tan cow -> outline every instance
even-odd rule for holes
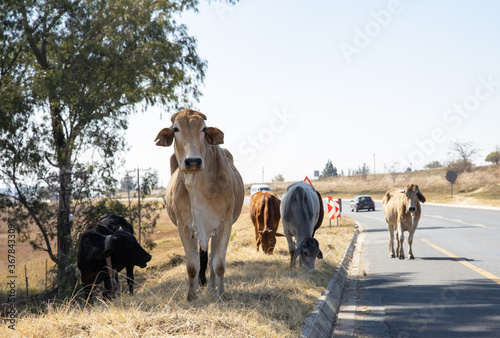
[[[404,237],[404,231],[409,232],[408,240],[409,248],[408,254],[410,259],[414,259],[412,248],[413,237],[421,215],[421,209],[420,202],[425,203],[426,199],[419,189],[418,185],[412,184],[408,184],[404,190],[398,189],[392,189],[386,192],[382,202],[386,221],[387,222],[390,238],[389,251],[392,258],[398,257],[400,260],[405,258],[403,247]],[[395,254],[394,247],[394,229],[396,229],[396,234],[397,248]]]
[[[252,195],[250,203],[250,216],[254,225],[257,245],[257,251],[259,250],[259,246],[262,245],[262,250],[267,254],[272,254],[276,243],[276,237],[285,236],[277,232],[280,220],[280,199],[276,194],[266,191],[261,191]]]
[[[171,115],[172,126],[161,130],[155,140],[157,146],[170,146],[175,138],[174,149],[175,160],[170,159],[173,173],[168,184],[166,197],[168,215],[177,227],[184,247],[189,281],[188,301],[195,300],[200,281],[206,281],[204,274],[206,267],[207,250],[211,238],[209,259],[210,275],[209,289],[217,289],[217,298],[221,298],[225,292],[223,279],[226,267],[226,253],[232,226],[240,215],[244,198],[244,188],[242,178],[234,165],[231,154],[218,146],[223,143],[224,133],[217,128],[205,126],[206,116],[199,112],[188,109]],[[201,248],[198,256],[198,244]]]

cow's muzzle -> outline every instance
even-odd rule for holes
[[[186,170],[191,171],[196,171],[203,170],[202,165],[202,159],[198,157],[189,157],[191,158],[187,158],[184,160],[185,168]]]
[[[409,211],[412,212],[413,212],[417,209],[414,207],[409,207]]]
[[[143,263],[137,266],[141,267],[139,268],[143,268],[147,267],[147,262],[149,262],[152,258],[152,256],[148,254],[145,259]]]

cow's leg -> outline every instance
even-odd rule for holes
[[[414,259],[415,258],[413,254],[412,249],[413,238],[417,225],[418,220],[416,220],[415,215],[415,213],[412,213],[412,221],[409,233],[408,241],[409,249],[408,254],[410,259]]]
[[[108,275],[104,280],[105,291],[103,293],[103,297],[106,299],[111,300],[115,297],[114,296],[112,285],[112,282]]]
[[[197,299],[197,295],[196,294],[199,287],[198,280],[198,275],[200,268],[200,263],[198,253],[198,239],[192,238],[190,229],[187,226],[183,227],[179,226],[179,234],[181,238],[185,252],[186,258],[186,266],[188,275],[189,285],[187,300],[190,301]]]
[[[400,260],[404,260],[405,258],[403,246],[404,240],[404,233],[401,222],[398,222],[397,229],[397,239],[398,243],[397,248],[397,255]]]
[[[231,232],[231,222],[226,220],[223,225],[223,231],[219,232],[218,236],[212,237],[211,242],[213,255],[211,255],[211,274],[210,279],[212,288],[214,288],[216,282],[217,286],[217,298],[222,299],[224,295],[225,291],[224,282],[224,277],[226,266],[226,254]],[[214,275],[214,278],[211,277]]]
[[[292,264],[295,253],[295,242],[292,236],[288,231],[284,231],[285,236],[287,240],[289,252],[290,254],[290,267],[292,267]]]
[[[209,263],[210,273],[208,289],[209,291],[216,290],[216,280],[214,268],[214,260],[219,243],[216,239],[215,237],[212,237],[210,242],[210,248]]]
[[[394,245],[394,226],[388,223],[389,237],[389,251],[391,258],[395,258]]]
[[[259,227],[257,223],[255,222],[253,222],[254,226],[256,241],[256,249],[257,253],[259,251],[259,247],[261,243],[259,233]]]
[[[96,280],[97,276],[95,273],[89,272],[91,273],[82,273],[81,280],[83,287],[85,296],[85,300],[89,302],[90,303],[92,303],[92,299],[91,296],[92,290],[95,285],[93,284],[98,282]]]
[[[409,232],[408,241],[409,249],[408,254],[410,259],[415,259],[415,258],[412,251],[412,247],[414,232],[413,230]]]
[[[132,265],[126,267],[127,279],[127,283],[130,294],[133,295],[133,291],[135,282],[134,279],[134,274],[133,270],[134,266]]]
[[[203,286],[207,284],[206,273],[208,262],[208,255],[207,251],[203,251],[200,246],[199,253],[200,262],[199,281],[200,285]]]

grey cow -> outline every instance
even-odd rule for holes
[[[304,182],[298,182],[289,186],[282,198],[280,209],[282,218],[283,230],[287,240],[291,259],[290,266],[294,266],[297,257],[300,256],[300,263],[304,266],[307,271],[315,271],[315,258],[322,259],[323,255],[319,247],[318,241],[313,238],[315,231],[321,226],[324,214],[322,198],[318,192],[310,185]]]

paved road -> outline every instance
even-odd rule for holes
[[[347,286],[343,296],[341,309],[334,331],[335,336],[410,337],[500,337],[500,209],[487,210],[423,205],[423,214],[414,238],[413,249],[416,259],[402,261],[390,258],[388,248],[388,234],[381,203],[376,203],[377,211],[351,213],[346,200],[343,205],[345,215],[351,216],[365,228],[360,236]],[[405,244],[405,254],[409,247]]]

